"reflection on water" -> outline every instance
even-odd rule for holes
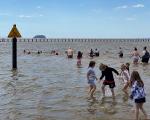
[[[98,48],[100,51],[100,58],[93,58],[96,62],[96,73],[99,78],[101,74],[98,68],[100,63],[102,62],[111,66],[119,70],[122,63],[129,62],[131,63],[131,58],[129,54],[135,45],[142,51],[143,46],[147,45],[147,43],[141,43],[139,44],[135,42],[125,43],[107,43],[102,42],[96,43],[66,43],[50,43],[44,42],[38,43],[25,43],[21,42],[23,43],[18,43],[18,71],[11,71],[11,43],[1,43],[0,46],[0,100],[0,118],[3,120],[64,120],[68,119],[83,120],[125,120],[133,118],[133,113],[131,110],[134,105],[132,101],[128,99],[121,90],[123,85],[116,76],[116,86],[115,90],[116,94],[116,99],[111,99],[111,93],[108,87],[106,87],[106,98],[102,98],[102,94],[101,89],[102,82],[97,84],[96,99],[88,99],[86,75],[88,64],[91,59],[87,57],[88,50]],[[150,86],[149,88],[150,69],[149,64],[147,65],[140,64],[136,65],[131,64],[131,71],[135,69],[139,71],[144,81],[147,95],[147,102],[144,107],[145,107],[148,113],[150,113]],[[76,66],[76,57],[73,59],[66,59],[65,52],[64,52],[69,46],[75,49],[75,54],[79,50],[83,51],[84,55],[81,68]],[[47,52],[40,55],[34,54],[27,55],[23,54],[23,49],[28,49],[32,51],[36,51],[41,50]],[[119,45],[124,49],[125,57],[122,59],[118,59],[118,55]],[[51,56],[48,54],[52,49],[56,49],[60,52],[60,56]]]

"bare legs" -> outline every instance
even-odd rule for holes
[[[134,120],[139,120],[139,111],[140,109],[143,113],[145,117],[145,119],[147,119],[147,115],[146,112],[143,107],[143,103],[136,103],[136,108],[135,115],[136,119]]]
[[[128,94],[128,90],[127,89],[129,85],[129,83],[126,83],[122,90],[127,96]]]
[[[114,90],[115,89],[111,88],[110,89],[112,93],[112,98],[115,99],[115,95]]]
[[[102,85],[101,89],[102,88],[103,97],[105,97],[105,85]]]
[[[90,89],[89,93],[91,98],[95,97],[93,95],[96,89],[96,85],[90,85]]]
[[[103,97],[105,97],[105,85],[102,85],[101,89],[102,88]],[[112,95],[113,100],[115,97],[114,89],[112,88],[110,88]]]

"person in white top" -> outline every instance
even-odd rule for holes
[[[142,51],[143,55],[145,55],[147,49],[146,45],[143,49],[143,53]]]
[[[124,93],[128,95],[128,89],[130,82],[130,76],[129,72],[126,67],[126,65],[122,64],[121,67],[121,71],[120,75],[122,80],[123,80],[124,85],[123,89],[122,89]]]
[[[132,53],[133,59],[133,63],[136,64],[138,63],[140,56],[139,52],[138,52],[136,47],[135,47],[133,52]]]

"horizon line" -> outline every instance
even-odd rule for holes
[[[21,37],[17,39],[150,39],[150,37],[126,37],[128,38],[124,37],[119,37],[113,38],[115,37],[109,38],[104,38],[94,37],[96,38],[92,37],[87,37],[89,38],[81,37],[53,37],[39,38],[35,38],[31,37],[33,38],[29,37]],[[4,37],[0,37],[0,39],[11,39],[13,38]]]

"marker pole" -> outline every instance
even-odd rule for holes
[[[15,36],[12,41],[12,69],[15,70],[17,69],[17,38]]]

